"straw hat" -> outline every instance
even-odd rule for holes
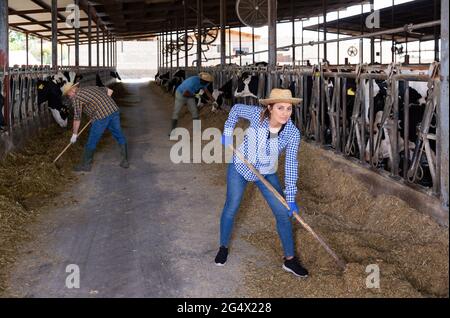
[[[293,98],[292,95],[291,91],[288,89],[283,89],[273,88],[268,99],[260,99],[259,101],[262,105],[267,106],[271,104],[278,103],[289,103],[295,105],[296,105],[302,102],[302,99],[297,98]]]
[[[213,76],[210,74],[206,72],[200,72],[199,75],[200,78],[205,81],[209,82],[213,82],[214,80]]]
[[[67,83],[63,85],[61,89],[62,91],[62,95],[65,96],[72,88],[76,87],[81,83],[79,82],[75,84],[74,84],[71,82],[67,82]]]

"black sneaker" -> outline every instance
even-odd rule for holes
[[[218,266],[224,266],[227,260],[228,252],[228,248],[221,246],[215,258],[215,264]]]
[[[298,257],[295,257],[287,261],[286,258],[282,267],[285,271],[289,272],[295,275],[295,276],[304,278],[308,277],[308,271],[302,266],[297,258]]]

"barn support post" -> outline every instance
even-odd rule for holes
[[[231,29],[231,25],[228,29],[229,33],[228,31],[228,39],[229,43],[228,47],[229,61],[230,65],[232,62],[232,44]]]
[[[61,42],[60,46],[60,50],[61,54],[60,61],[62,67],[63,65],[63,45]]]
[[[43,39],[41,36],[40,41],[40,64],[43,65]]]
[[[58,15],[57,6],[57,0],[52,0],[51,5],[51,23],[52,37],[51,35],[52,43],[52,67],[55,71],[56,70],[58,66],[58,46],[57,48],[58,43],[57,24],[57,13]]]
[[[202,60],[202,22],[203,18],[202,15],[203,11],[202,8],[202,4],[203,0],[197,0],[197,28],[198,32],[197,37],[197,61],[196,65],[197,69],[197,72],[200,72],[200,68],[202,67],[201,58]]]
[[[172,77],[173,71],[173,53],[174,48],[173,43],[173,35],[172,31],[173,25],[171,21],[169,21],[170,39],[169,43],[170,53],[170,73]]]
[[[394,62],[395,60],[395,53],[394,49],[395,43],[395,38],[393,33],[392,35],[392,39],[391,46],[392,44],[391,55],[391,62]],[[395,0],[392,0],[391,20],[391,26],[392,30],[394,27],[394,19],[395,7],[394,9],[395,4]]]
[[[88,66],[91,67],[92,67],[92,19],[91,6],[89,2],[87,7],[88,13]]]
[[[327,61],[327,22],[327,0],[323,0],[323,22],[324,28],[323,33],[324,47],[324,58],[323,56],[324,61]]]
[[[97,18],[96,25],[96,37],[97,35],[96,44],[96,66],[99,67],[100,65],[100,30],[99,21]]]
[[[188,39],[187,20],[187,1],[189,0],[184,0],[183,3],[184,24],[184,37],[185,41],[184,44],[184,48],[185,58],[184,56],[185,62],[185,66],[186,68],[189,66],[188,57],[189,59],[188,48]]]
[[[164,64],[163,49],[163,35],[161,32],[158,37],[159,39],[159,55],[160,57],[159,70],[161,73],[161,69],[162,69]]]
[[[239,52],[240,50],[239,57],[239,65],[242,66],[242,41],[241,26],[239,26]]]
[[[106,30],[104,29],[102,33],[102,39],[103,37],[102,46],[103,46],[102,53],[102,63],[103,61],[102,66],[105,67],[106,65],[106,54],[105,56],[106,50]]]
[[[302,31],[301,38],[301,54],[302,66],[304,63],[304,22],[302,19],[301,26]]]
[[[9,114],[10,113],[9,96],[9,36],[9,24],[8,17],[9,13],[8,6],[8,0],[0,0],[0,72],[4,78],[4,83],[2,95],[4,96],[4,125],[9,127],[11,129]]]
[[[277,6],[277,0],[268,0],[268,23],[269,37],[268,41],[269,49],[268,63],[269,67],[269,77],[268,75],[269,83],[269,90],[275,87],[274,76],[273,72],[276,70],[277,60]]]
[[[252,29],[252,63],[255,64],[255,34],[253,26]]]
[[[439,61],[440,56],[439,47],[439,36],[438,27],[436,26],[434,26],[434,49],[435,61]],[[438,1],[436,0],[434,0],[433,3],[434,20],[437,20],[438,18]],[[440,1],[442,2],[446,1],[444,0],[445,1]],[[441,15],[442,17],[442,12]],[[448,23],[448,18],[447,21]]]
[[[112,33],[110,35],[110,67],[113,67],[114,65],[114,57],[113,59],[114,53],[114,37]]]
[[[223,70],[226,63],[226,28],[225,30],[226,24],[226,0],[220,0],[220,56],[221,66],[222,70]],[[221,84],[222,85],[223,85],[224,79],[222,79]]]
[[[157,43],[156,42],[157,46],[157,72],[159,71],[160,65],[160,50],[159,37],[158,35],[156,39]]]
[[[164,72],[167,72],[167,70],[169,67],[169,38],[168,34],[167,27],[166,28],[164,31],[164,48],[165,52],[164,61]]]
[[[179,66],[179,40],[178,42],[179,34],[179,21],[178,16],[175,16],[176,34],[175,42],[176,54],[176,67],[178,70]]]
[[[359,64],[362,65],[364,61],[364,56],[363,52],[364,48],[364,42],[363,38],[360,38],[359,43]],[[365,34],[364,33],[364,23],[363,14],[364,10],[363,3],[361,5],[361,10],[360,27],[361,35]]]
[[[376,38],[372,37],[370,39],[370,48],[371,60],[371,64],[372,66],[375,62],[375,39]],[[370,0],[371,15],[372,14],[374,13],[374,0]],[[374,32],[374,26],[373,24],[371,32]]]
[[[294,4],[294,0],[291,0],[290,3],[291,14],[292,24],[292,65],[295,66],[296,59],[295,38],[295,21]]]
[[[448,97],[449,93],[449,58],[448,54],[449,50],[449,1],[441,1],[441,65],[440,102],[438,108],[438,116],[439,120],[438,127],[438,132],[437,155],[439,159],[439,164],[438,166],[440,178],[440,191],[442,204],[448,214],[449,202],[449,120],[449,101]]]
[[[109,67],[110,65],[110,37],[109,32],[110,31],[106,32],[106,37],[105,35],[106,41],[105,40],[106,49],[105,59],[106,63],[106,67]]]
[[[337,14],[337,65],[340,65],[340,12],[338,9]]]
[[[160,40],[160,48],[159,46],[160,52],[160,67],[162,73],[162,70],[163,72],[165,59],[164,54],[164,33],[162,30],[159,36]]]
[[[75,66],[79,66],[80,57],[79,54],[79,44],[80,46],[79,39],[79,28],[75,25],[74,24],[75,32]],[[78,8],[79,4],[79,0],[74,0],[74,3]]]
[[[109,66],[112,68],[114,65],[114,37],[111,32],[110,34],[110,38],[109,45],[110,50],[109,53],[109,57],[110,61]]]
[[[111,33],[110,38],[110,66],[111,68],[114,67],[114,37]]]
[[[28,67],[29,63],[29,56],[28,58],[29,52],[29,34],[30,33],[26,32],[26,64]]]
[[[319,66],[320,62],[320,16],[318,16],[317,19],[318,19],[317,24],[317,63]]]

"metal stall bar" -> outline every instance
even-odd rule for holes
[[[79,39],[79,29],[77,26],[77,25],[72,26],[75,28],[75,66],[79,66],[80,57],[79,54],[79,44],[80,46]],[[79,0],[74,0],[74,3],[77,8],[79,4]],[[75,24],[77,23],[76,21]]]
[[[91,67],[92,67],[92,18],[91,5],[89,2],[87,6],[88,16],[88,66]]]
[[[187,68],[189,66],[188,61],[188,37],[187,18],[187,1],[189,0],[184,0],[183,3],[184,24],[184,47],[185,57],[184,55],[185,63],[185,68]]]
[[[100,28],[98,19],[97,18],[96,25],[96,33],[97,37],[96,42],[96,67],[99,67],[100,65]]]
[[[272,88],[276,87],[272,72],[276,71],[277,61],[277,33],[276,35],[277,29],[277,0],[268,0],[268,31],[269,29],[268,42],[269,47],[268,49],[269,53],[268,60],[269,72],[268,77],[269,83],[268,87],[270,92]]]
[[[220,0],[220,60],[222,72],[223,72],[226,62],[226,0]],[[225,74],[221,73],[221,81],[220,85],[223,85],[225,81],[224,80],[223,75]]]
[[[9,65],[9,29],[8,14],[9,16],[8,1],[4,0],[0,2],[0,78],[3,78],[3,92],[0,92],[4,97],[3,114],[1,113],[3,109],[0,109],[0,120],[1,118],[0,126],[6,126],[11,127],[10,122],[10,103],[9,88],[10,84]],[[0,85],[0,90],[2,88]]]
[[[202,35],[203,37],[202,30],[202,22],[203,18],[202,15],[203,11],[202,8],[202,4],[203,0],[197,0],[197,31],[198,29],[197,38],[197,60],[196,62],[197,72],[200,72],[200,69],[202,65]]]
[[[103,46],[102,53],[102,59],[103,63],[102,66],[105,67],[106,67],[106,54],[105,56],[106,48],[106,38],[105,33],[106,35],[106,30],[104,29],[102,33],[103,40],[102,45]]]
[[[291,10],[291,14],[292,32],[292,63],[293,67],[295,67],[296,61],[295,39],[295,21],[294,4],[294,0],[291,0],[290,2]]]
[[[437,136],[438,140],[437,145],[437,149],[438,169],[440,177],[440,194],[442,204],[448,213],[449,201],[449,98],[449,44],[449,1],[441,1],[441,21],[443,22],[441,25],[441,54],[440,97],[440,103],[438,109],[438,119]]]
[[[51,17],[52,47],[52,66],[54,70],[56,70],[58,66],[57,46],[58,38],[57,22],[58,16],[57,18],[58,13],[57,8],[57,0],[52,0],[51,5]]]

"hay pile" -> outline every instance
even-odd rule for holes
[[[83,146],[88,134],[81,135],[79,141],[69,149],[56,165],[52,163],[55,158],[69,142],[71,135],[71,129],[63,129],[53,124],[49,128],[40,130],[39,136],[28,141],[22,150],[8,154],[4,160],[0,162],[0,269],[0,292],[5,288],[4,281],[6,273],[5,268],[12,263],[20,245],[32,237],[27,231],[27,225],[34,220],[40,212],[40,208],[49,203],[51,199],[63,191],[70,184],[77,179],[72,173],[71,169],[81,157]]]
[[[297,201],[302,210],[304,219],[348,264],[347,271],[341,272],[334,261],[312,236],[294,220],[294,233],[297,253],[310,272],[310,277],[304,281],[282,271],[282,248],[276,232],[273,215],[258,189],[252,184],[247,188],[236,223],[235,231],[241,233],[240,237],[234,236],[233,245],[244,239],[262,252],[257,258],[249,257],[245,270],[245,289],[237,293],[251,297],[449,297],[449,245],[448,228],[441,227],[430,218],[415,210],[397,197],[382,195],[374,197],[365,185],[352,176],[337,168],[335,164],[321,155],[323,151],[303,141],[299,155],[300,164]],[[222,128],[227,117],[226,113],[212,114],[208,107],[200,111],[203,129],[210,127]],[[377,264],[380,270],[380,289],[370,289],[366,287],[366,265]],[[216,184],[222,184],[225,192],[225,164],[205,166]],[[191,114],[185,108],[180,115],[180,125],[192,129]],[[280,158],[279,177],[284,180],[284,158]],[[172,98],[167,94],[168,102]]]
[[[32,234],[27,231],[28,226],[56,196],[64,191],[77,180],[77,176],[72,172],[72,167],[80,161],[89,132],[89,128],[80,136],[76,144],[72,145],[68,150],[59,160],[55,166],[52,162],[65,147],[69,143],[72,132],[71,127],[64,129],[52,123],[48,128],[42,129],[36,137],[28,141],[21,150],[10,153],[0,163],[0,295],[5,289],[5,280],[9,267],[13,263],[21,245],[28,240],[32,239]],[[120,84],[114,87],[118,97],[127,90]],[[101,150],[110,137],[101,140],[98,146]],[[83,118],[81,125],[85,126],[89,119]],[[71,202],[60,202],[61,205],[73,203]]]

